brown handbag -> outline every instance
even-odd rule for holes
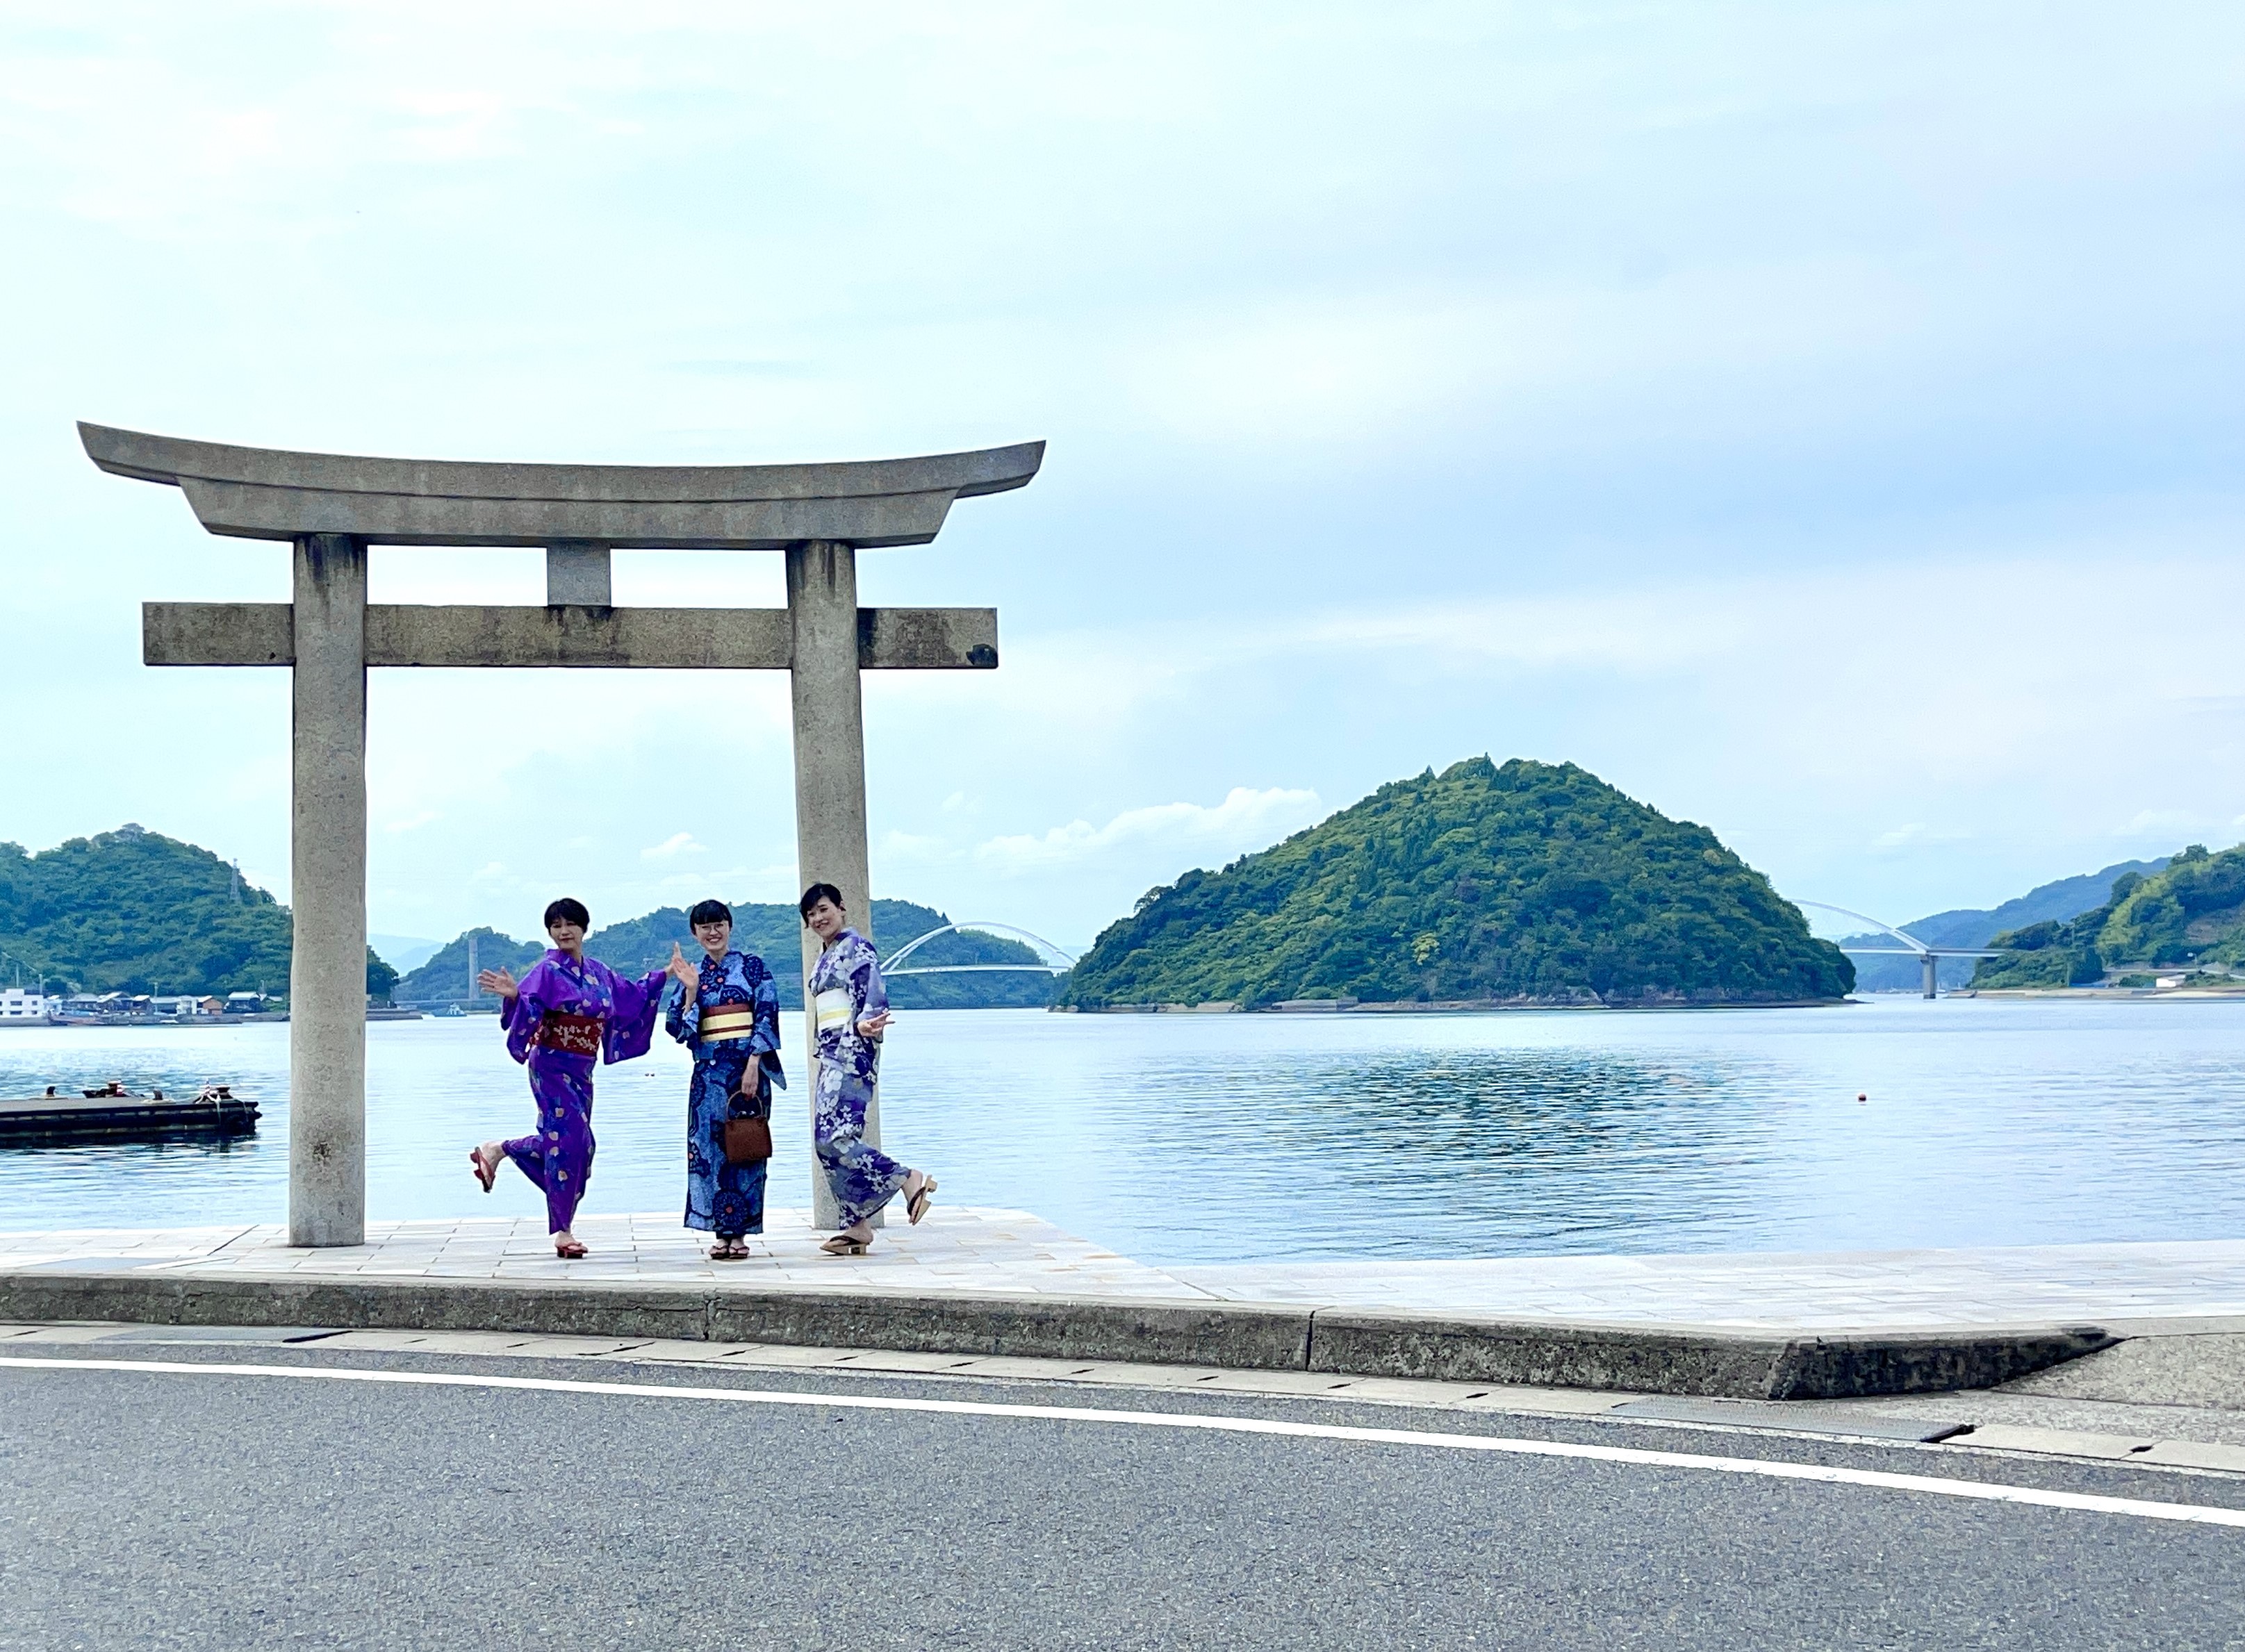
[[[769,1161],[773,1155],[773,1144],[769,1121],[763,1118],[736,1117],[725,1120],[722,1127],[722,1143],[724,1158],[729,1164],[739,1165]]]

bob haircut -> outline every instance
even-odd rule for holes
[[[688,916],[690,927],[721,922],[729,925],[734,922],[731,910],[722,902],[713,898],[701,901],[691,909]]]
[[[832,884],[821,882],[813,884],[804,891],[798,903],[799,913],[806,920],[813,908],[823,899],[830,901],[839,910],[846,910],[841,891]]]
[[[561,897],[550,904],[544,914],[543,925],[550,931],[555,923],[566,920],[583,928],[589,928],[589,911],[584,904],[573,897]]]

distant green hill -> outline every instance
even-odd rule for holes
[[[2109,902],[2115,882],[2124,875],[2148,876],[2170,863],[2165,857],[2117,863],[2093,873],[2078,875],[2040,885],[1993,909],[1953,909],[1901,925],[1904,932],[1930,947],[1975,949],[1986,946],[1996,935],[2042,922],[2070,920]],[[1857,971],[1857,992],[1920,992],[1923,966],[1915,956],[1893,956],[1884,951],[1896,945],[1893,937],[1881,931],[1843,936],[1836,944],[1877,949],[1870,955],[1852,958]],[[1943,958],[1937,965],[1940,985],[1946,989],[1964,987],[1975,973],[1976,959]]]
[[[892,1001],[899,1009],[1045,1005],[1054,999],[1053,978],[1040,971],[899,978],[890,984]],[[675,941],[691,957],[698,956],[683,908],[671,907],[597,929],[587,939],[587,951],[621,972],[642,973],[667,962]],[[762,956],[777,978],[783,1006],[800,1009],[800,915],[790,904],[734,903],[736,947]],[[914,952],[908,965],[1037,963],[1038,955],[1023,943],[974,931],[942,936]],[[465,987],[468,934],[463,934],[399,982],[395,995],[402,1000],[417,1002],[458,999]],[[946,915],[912,903],[877,898],[872,904],[874,932],[884,956],[893,955],[911,940],[952,923]],[[544,946],[484,929],[471,932],[478,938],[478,961],[482,967],[508,966],[518,972],[541,955]]]
[[[208,850],[128,824],[114,831],[69,841],[33,856],[14,843],[0,843],[0,951],[19,962],[25,974],[45,974],[51,990],[214,994],[257,989],[281,996],[288,992],[291,951],[291,915],[270,894],[239,879],[233,867]],[[378,998],[387,993],[397,974],[369,949],[368,989]]]
[[[477,944],[475,962],[478,969],[508,968],[519,975],[545,951],[543,944],[516,940],[487,926],[466,931],[438,949],[426,962],[401,976],[392,993],[398,1001],[409,1003],[458,999],[466,995],[469,978],[469,945],[471,937]]]
[[[1068,978],[1061,1001],[1081,1006],[1352,997],[1378,1002],[1498,999],[1543,1002],[1735,1004],[1838,999],[1852,986],[1853,969],[1835,946],[1812,938],[1800,913],[1702,826],[1671,821],[1574,766],[1514,760],[1500,768],[1483,756],[1389,785],[1318,825],[1216,872],[1195,870],[1143,897],[1133,914],[1106,929]]]
[[[2245,963],[2245,845],[2215,854],[2193,844],[2149,877],[2126,873],[2115,881],[2106,903],[2070,920],[2040,922],[1997,935],[1988,944],[2010,950],[2011,956],[1982,961],[1970,983],[1974,987],[2011,988],[2094,985],[2108,972],[2137,965],[2154,967],[2229,965]]]

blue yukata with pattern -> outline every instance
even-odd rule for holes
[[[720,960],[701,959],[698,987],[690,994],[681,982],[673,981],[665,999],[667,1031],[694,1053],[687,1116],[687,1190],[684,1224],[728,1240],[763,1232],[768,1162],[728,1163],[723,1151],[722,1126],[730,1117],[770,1118],[772,1086],[786,1087],[778,1052],[780,1043],[778,986],[760,957],[729,950]],[[746,1036],[702,1037],[703,1015],[722,1006],[742,1006],[752,1011],[752,1029]]]
[[[594,958],[576,958],[553,949],[520,979],[515,997],[503,1000],[500,1019],[512,1057],[526,1066],[539,1120],[536,1133],[504,1142],[505,1154],[546,1196],[550,1232],[567,1231],[587,1188],[595,1147],[590,1122],[595,1065],[633,1060],[649,1049],[666,973],[658,970],[636,981],[623,978]],[[571,1020],[599,1023],[588,1039],[580,1041]]]
[[[857,1024],[885,1010],[889,1005],[877,954],[871,942],[847,927],[821,952],[808,984],[816,1016],[814,1136],[816,1154],[847,1228],[865,1221],[894,1197],[906,1181],[908,1169],[865,1141],[866,1117],[878,1077],[879,1042],[859,1034]]]

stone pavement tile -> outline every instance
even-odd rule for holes
[[[1098,1384],[1187,1391],[1230,1374],[1222,1370],[1202,1367],[1111,1363],[1094,1365],[1092,1372],[1079,1380]]]
[[[1195,1376],[1190,1386],[1210,1391],[1236,1391],[1323,1398],[1354,1387],[1358,1379],[1331,1374],[1303,1371],[1239,1370],[1222,1371],[1213,1376]]]
[[[2245,1473],[2245,1446],[2181,1441],[2162,1440],[2154,1445],[2150,1451],[2141,1453],[2141,1461]]]
[[[560,1336],[525,1338],[515,1342],[507,1351],[523,1357],[598,1357],[641,1346],[651,1338],[625,1339]]]
[[[8,1346],[20,1346],[34,1344],[81,1344],[98,1342],[132,1328],[111,1323],[90,1323],[32,1327],[8,1327],[4,1333]]]
[[[415,1349],[425,1351],[438,1351],[444,1333],[409,1330],[355,1330],[344,1331],[322,1341],[322,1349],[344,1348],[380,1351],[389,1351]]]
[[[824,1347],[774,1344],[750,1344],[726,1356],[726,1364],[771,1369],[824,1368],[858,1351]]]
[[[977,1377],[1045,1380],[1058,1380],[1081,1377],[1100,1367],[1090,1362],[999,1356],[978,1357],[964,1371]]]
[[[1951,1443],[1994,1449],[2007,1449],[2091,1458],[2123,1459],[2150,1452],[2158,1444],[2158,1439],[1997,1424],[1976,1425],[1970,1433],[1957,1437]]]
[[[592,1357],[603,1359],[713,1364],[747,1352],[762,1345],[753,1344],[716,1343],[659,1338]]]
[[[841,1354],[830,1362],[834,1368],[921,1374],[953,1373],[975,1364],[977,1357],[970,1354],[950,1354],[890,1351],[862,1351]]]
[[[1624,1391],[1572,1390],[1492,1385],[1455,1401],[1462,1409],[1502,1411],[1528,1410],[1567,1414],[1597,1415],[1644,1396]]]

